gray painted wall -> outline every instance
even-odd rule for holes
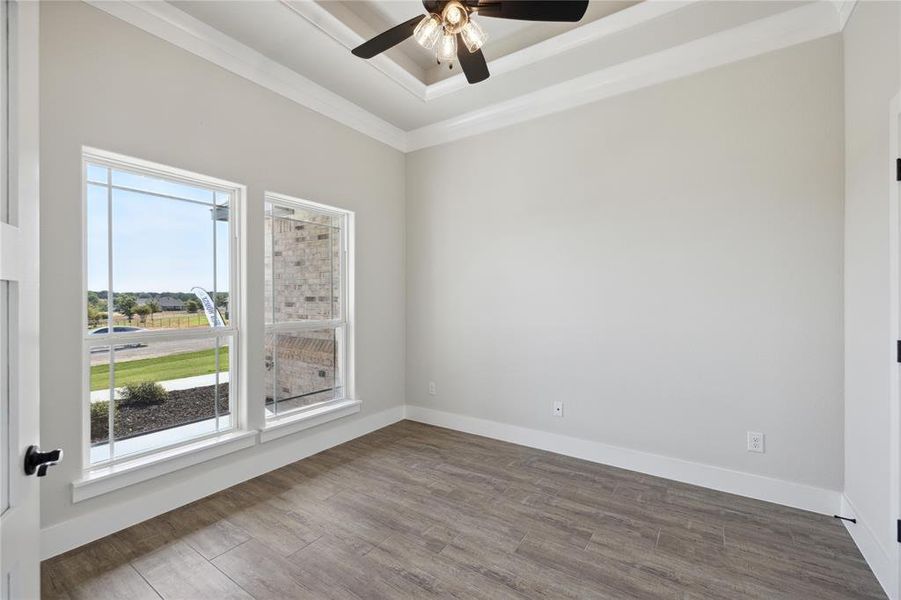
[[[499,131],[407,155],[407,403],[838,490],[843,485],[842,330],[842,194],[843,126],[841,38],[833,36]],[[747,430],[766,433],[767,453],[754,455],[745,451]],[[553,400],[565,401],[565,417],[551,418]],[[428,381],[437,382],[438,396],[427,395]]]
[[[44,527],[147,495],[198,484],[205,476],[293,453],[296,438],[280,440],[104,496],[72,505],[69,483],[80,476],[78,455],[81,444],[81,329],[79,316],[81,303],[81,145],[88,145],[247,184],[251,231],[246,240],[251,261],[263,267],[263,193],[270,190],[357,211],[357,280],[357,331],[357,393],[364,401],[362,414],[340,420],[345,423],[404,403],[404,155],[80,2],[44,2],[41,8],[41,113],[42,258],[41,281],[42,445],[65,448],[70,457],[42,482],[42,523]],[[245,273],[252,296],[248,306],[253,317],[244,330],[249,340],[250,387],[263,393],[263,268]]]

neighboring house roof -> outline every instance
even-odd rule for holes
[[[170,307],[176,307],[180,308],[184,306],[184,302],[175,298],[167,296],[159,297],[158,301],[159,305],[163,308]]]
[[[148,304],[151,300],[152,302],[153,298],[144,296],[146,297],[138,297],[136,300],[137,305],[143,305]]]

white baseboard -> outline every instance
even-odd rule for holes
[[[828,515],[836,515],[841,505],[840,492],[691,461],[624,448],[587,440],[411,405],[406,405],[406,419],[535,448],[725,492]]]
[[[272,449],[263,449],[207,471],[192,479],[190,485],[166,486],[137,498],[46,527],[41,531],[41,556],[44,560],[259,475],[407,418],[411,420],[483,436],[735,494],[829,515],[837,514],[845,505],[839,492],[772,478],[537,430],[415,406],[396,407],[293,440]],[[891,564],[874,538],[865,534],[862,542],[851,532],[876,574],[891,572],[885,565]]]
[[[843,522],[846,528],[866,561],[889,598],[893,600],[899,600],[899,557],[896,549],[887,550],[874,533],[871,523],[863,519],[852,503],[846,496],[842,494],[841,501],[841,515],[858,519],[856,523]]]
[[[404,406],[397,406],[349,422],[338,424],[321,431],[308,431],[294,439],[285,438],[284,444],[273,443],[255,447],[255,452],[229,454],[228,462],[198,471],[188,484],[162,486],[154,491],[121,503],[99,509],[78,517],[43,528],[41,532],[41,559],[44,560],[189,503],[221,490],[397,422],[404,418]]]
[[[143,496],[44,528],[41,532],[41,560],[47,559],[264,473],[356,438],[406,418],[410,420],[482,436],[752,498],[828,515],[840,514],[857,518],[857,524],[844,523],[849,533],[891,600],[898,600],[898,556],[890,553],[879,541],[869,523],[862,519],[848,498],[836,491],[591,441],[412,405],[394,407],[359,419],[288,441],[284,446],[258,452],[192,478],[191,485],[166,486]]]

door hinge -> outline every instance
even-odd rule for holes
[[[898,340],[897,342],[896,361],[901,364],[901,340]]]
[[[901,182],[901,158],[897,158],[896,161],[896,181]]]
[[[897,521],[897,540],[900,544],[901,542],[901,519],[900,519],[898,520]]]

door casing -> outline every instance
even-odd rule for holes
[[[0,133],[0,144],[6,144],[8,169],[0,177],[7,189],[10,222],[0,223],[0,279],[8,281],[8,320],[0,318],[0,327],[6,342],[0,366],[0,385],[6,386],[9,403],[9,434],[2,449],[2,460],[9,461],[8,506],[0,518],[0,592],[11,598],[40,598],[40,504],[38,479],[24,474],[24,457],[27,446],[39,443],[39,108],[38,84],[39,52],[38,44],[39,4],[25,0],[6,0],[7,27],[0,33],[8,71],[7,100],[8,128]]]

